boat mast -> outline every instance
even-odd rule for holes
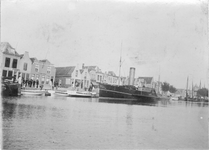
[[[121,59],[122,47],[122,41],[121,43],[121,47],[120,56],[119,69],[119,80],[118,85],[120,85],[120,82],[121,78],[120,80],[121,68]]]
[[[186,100],[188,97],[188,86],[189,78],[187,76],[187,80],[186,91]]]
[[[160,94],[160,74],[158,77],[158,94]]]
[[[160,65],[159,68],[159,72],[158,81],[158,85],[157,83],[158,87],[158,94],[160,94]]]
[[[192,100],[193,98],[193,80],[192,82]]]

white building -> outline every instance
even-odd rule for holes
[[[19,69],[20,63],[20,56],[12,46],[7,42],[1,42],[1,45],[0,46],[2,55],[0,56],[2,56],[1,61],[1,68],[2,76],[7,77],[11,77],[15,75],[16,75],[16,79],[17,79],[20,71]]]
[[[21,56],[20,59],[20,64],[19,68],[22,76],[22,78],[26,79],[30,79],[31,78],[31,74],[32,62],[29,56],[29,53],[27,51],[23,54],[19,56]]]

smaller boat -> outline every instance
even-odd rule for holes
[[[2,77],[1,84],[1,95],[4,96],[17,96],[21,95],[21,85],[16,82],[15,81],[15,76],[11,77]]]
[[[21,95],[25,95],[34,96],[41,96],[47,91],[41,90],[21,90]]]
[[[31,92],[27,92],[23,91],[22,93],[21,91],[21,95],[25,95],[36,96],[42,96],[43,94],[44,93]]]
[[[54,95],[54,96],[58,96],[71,97],[81,97],[88,98],[92,97],[92,93],[90,92],[85,91],[81,91],[67,90],[56,90],[58,91],[49,90],[48,92]]]
[[[70,91],[68,92],[70,97],[84,97],[88,98],[92,97],[92,94],[90,92],[82,91],[83,92],[77,91]]]
[[[69,93],[64,91],[58,91],[52,92],[50,91],[48,92],[54,94],[54,96],[59,96],[68,97],[69,95]]]

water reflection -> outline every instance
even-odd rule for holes
[[[208,107],[208,102],[199,102],[185,101],[178,101],[178,105],[185,105],[187,107],[198,107],[196,106],[201,107]]]
[[[155,106],[159,103],[157,101],[155,102],[150,102],[148,103],[144,102],[140,102],[136,100],[124,100],[120,99],[122,100],[108,99],[102,98],[98,98],[98,102],[103,103],[107,103],[120,104],[135,105],[144,105],[151,106]]]
[[[126,121],[127,125],[130,126],[132,125],[132,116],[133,108],[130,104],[127,108],[127,112]]]
[[[15,98],[4,98],[2,102],[3,110],[3,148],[8,149],[94,149],[146,149],[164,149],[173,148],[177,149],[188,148],[204,149],[208,148],[207,142],[208,138],[208,130],[207,126],[208,120],[208,103],[197,103],[191,102],[162,100],[155,103],[140,103],[136,101],[127,101],[106,99],[92,98],[53,97],[19,97]]]

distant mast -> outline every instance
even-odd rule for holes
[[[158,87],[158,94],[160,94],[160,66],[159,68],[159,72],[158,81],[158,85],[157,83]]]
[[[186,100],[188,97],[188,86],[189,78],[187,76],[187,80],[186,91]]]
[[[192,99],[193,97],[193,80],[192,82]]]
[[[158,94],[160,94],[160,74],[158,77],[158,85],[157,83],[158,87]]]
[[[119,69],[119,80],[118,85],[120,85],[120,82],[121,78],[120,80],[121,68],[121,59],[122,47],[122,41],[121,43],[121,47],[120,56]]]

